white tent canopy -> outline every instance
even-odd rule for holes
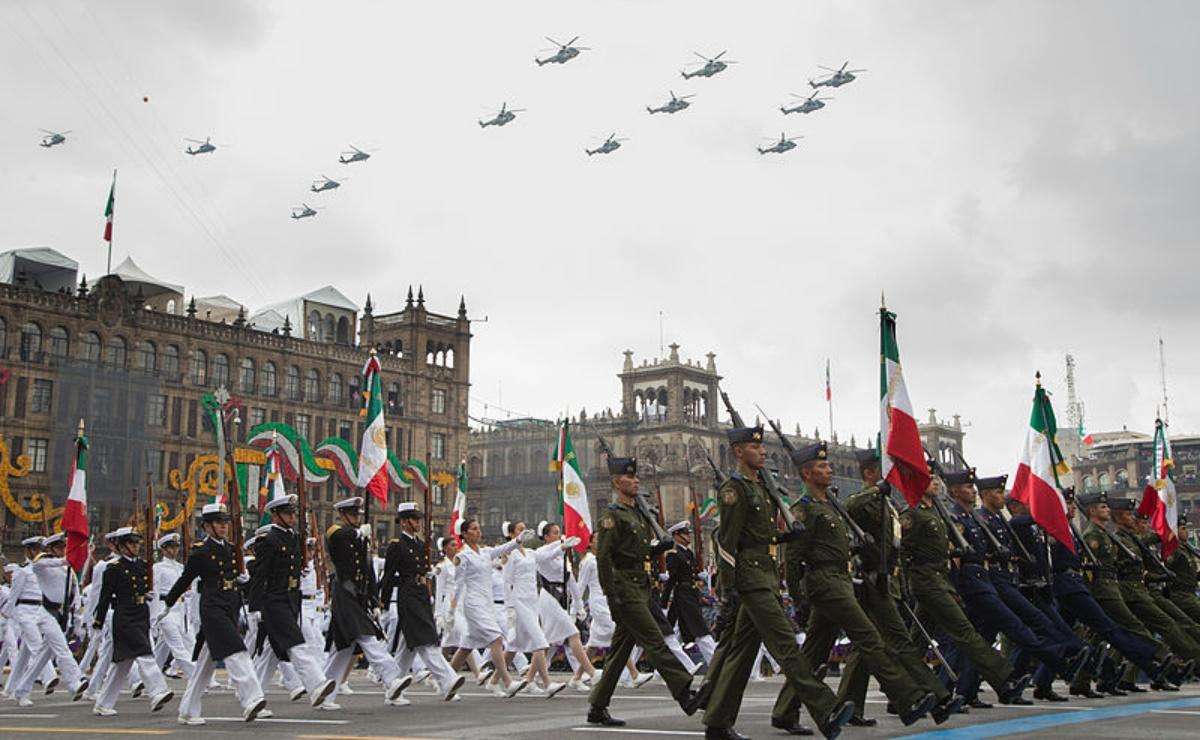
[[[29,247],[10,250],[0,254],[0,282],[14,284],[20,279],[27,285],[39,287],[45,290],[55,292],[62,290],[73,291],[76,286],[78,263],[70,259],[53,249],[46,247]]]
[[[134,294],[140,286],[144,298],[150,298],[168,292],[172,292],[183,296],[183,286],[165,282],[151,276],[144,271],[133,261],[131,257],[127,257],[113,272],[112,274],[122,279]]]

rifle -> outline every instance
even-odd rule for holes
[[[714,478],[714,487],[719,490],[724,484],[728,480],[728,476],[718,467],[707,450],[704,451],[705,457],[713,472]]]
[[[768,467],[764,466],[759,472],[765,484],[767,492],[779,511],[789,529],[796,531],[803,531],[804,527],[795,518],[786,502],[787,492],[778,481]],[[725,391],[721,391],[720,395],[735,427],[745,427],[744,421],[731,404],[728,395]]]
[[[940,494],[936,492],[930,497],[933,505],[953,539],[954,545],[963,553],[977,554],[973,547],[968,543],[954,524],[953,519],[940,498]],[[944,471],[934,456],[930,454],[928,450],[923,448],[926,455],[928,465],[932,473],[944,482]]]
[[[1079,531],[1074,521],[1069,521],[1069,526],[1073,534],[1081,543],[1087,560],[1094,566],[1098,568],[1102,567],[1097,557]]]
[[[968,514],[984,532],[992,549],[1001,559],[1011,560],[1013,556],[1011,551],[1002,544],[978,514],[974,507],[964,506]],[[951,451],[965,468],[971,468],[956,447],[950,447]],[[1024,552],[1024,546],[1009,527],[1009,534]],[[1034,562],[1025,551],[1025,556],[1030,563]],[[1001,517],[1007,526],[1007,521],[1002,515]]]
[[[298,467],[297,490],[297,526],[300,552],[302,563],[307,563],[308,557],[307,537],[308,533],[308,511],[304,463],[301,455]]]
[[[702,526],[700,516],[700,504],[699,497],[695,489],[691,484],[690,477],[690,468],[689,471],[689,495],[692,506],[692,517],[695,536],[696,556],[697,562],[702,566],[704,562],[704,558],[702,530]]]
[[[650,525],[656,539],[662,542],[670,538],[645,500],[645,494],[639,492],[635,499],[635,503],[640,514],[645,517]],[[615,457],[615,453],[597,429],[593,425],[592,429],[595,433],[602,452],[610,459]]]
[[[958,680],[958,676],[940,650],[937,645],[932,636],[918,618],[915,612],[903,597],[897,600],[904,608],[911,620],[918,628],[930,648],[949,676],[952,684],[956,684]]]
[[[155,500],[151,476],[148,471],[146,475],[147,497],[147,503],[145,511],[146,521],[146,535],[143,545],[143,555],[147,568],[147,581],[151,594],[154,588],[153,573],[153,562],[154,542],[157,534]]]
[[[182,516],[179,527],[180,533],[181,555],[180,562],[185,562],[190,552],[190,546],[192,527],[188,510],[187,509],[187,499],[183,491],[180,491],[178,495],[178,503],[177,510],[182,512]]]
[[[314,537],[315,543],[313,557],[315,574],[319,587],[322,591],[325,605],[328,605],[331,594],[328,582],[328,571],[325,557],[324,538],[318,531],[315,512],[308,511],[310,530],[317,533]]]
[[[232,476],[230,483],[229,502],[229,512],[232,522],[232,542],[239,573],[245,573],[245,565],[243,548],[244,542],[244,530],[234,448],[230,448],[227,456]],[[230,423],[234,438],[236,441],[236,426],[240,420],[235,407]],[[219,468],[224,469],[225,461],[223,458],[219,463]]]

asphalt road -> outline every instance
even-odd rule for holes
[[[319,738],[353,740],[396,738],[549,738],[556,740],[637,740],[654,737],[673,738],[702,737],[703,729],[698,717],[685,717],[657,680],[638,690],[620,688],[610,711],[629,722],[626,727],[603,731],[586,725],[587,695],[565,691],[552,699],[520,696],[511,700],[498,699],[469,683],[458,702],[444,703],[425,685],[409,689],[410,707],[384,706],[381,687],[370,683],[362,671],[356,671],[351,682],[356,694],[338,696],[341,712],[312,711],[305,702],[290,703],[282,690],[272,686],[267,697],[275,718],[244,724],[232,691],[215,690],[204,697],[204,714],[209,723],[202,727],[182,727],[175,722],[183,681],[171,681],[177,697],[159,713],[151,714],[146,698],[133,699],[124,693],[118,703],[118,717],[93,717],[90,702],[71,703],[63,691],[49,696],[34,693],[34,707],[20,708],[13,702],[0,702],[0,737],[9,738],[170,735],[181,738],[214,736]],[[915,737],[974,738],[1014,736],[1112,738],[1116,739],[1200,737],[1200,684],[1192,683],[1177,693],[1151,693],[1099,700],[1073,700],[1064,704],[1037,703],[1028,707],[997,707],[957,716],[938,728],[927,720],[906,729],[884,710],[885,699],[872,687],[865,713],[880,720],[875,729],[847,728],[843,738]],[[755,738],[784,737],[770,726],[770,709],[780,685],[779,678],[750,684],[736,729]]]

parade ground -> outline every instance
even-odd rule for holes
[[[267,695],[275,717],[246,724],[232,692],[218,689],[204,696],[205,727],[186,727],[176,724],[176,711],[183,681],[171,681],[177,698],[160,712],[151,715],[146,699],[131,700],[125,693],[117,703],[118,717],[94,718],[89,702],[72,703],[63,691],[48,697],[35,695],[35,706],[22,710],[9,701],[0,705],[0,737],[13,738],[53,736],[96,737],[169,735],[188,739],[219,735],[342,740],[380,740],[396,738],[554,738],[558,740],[605,740],[702,737],[703,729],[698,717],[684,717],[658,680],[638,690],[619,689],[611,707],[612,714],[628,721],[626,728],[591,728],[583,721],[587,710],[586,694],[565,692],[550,700],[530,696],[507,700],[497,699],[471,684],[463,688],[463,700],[448,704],[437,700],[432,690],[420,685],[406,692],[413,704],[405,707],[383,706],[381,687],[366,681],[361,671],[356,671],[351,684],[356,693],[337,697],[342,711],[320,712],[309,709],[304,702],[290,703],[282,689],[272,686]],[[1158,692],[1097,700],[1073,699],[1058,705],[1039,701],[1030,706],[1001,706],[957,716],[938,728],[927,720],[905,729],[897,718],[886,714],[884,698],[873,683],[865,715],[879,719],[877,728],[845,728],[842,738],[922,737],[955,739],[1000,737],[1173,738],[1200,737],[1200,684],[1188,683],[1176,694]],[[773,678],[749,684],[736,729],[753,738],[785,737],[770,727],[770,710],[782,682]],[[986,701],[995,701],[990,692],[982,693]],[[1065,684],[1055,688],[1065,696]],[[827,680],[836,689],[836,677]]]

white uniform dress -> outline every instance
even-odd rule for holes
[[[538,598],[538,607],[543,631],[551,646],[566,642],[571,636],[578,634],[578,629],[559,601],[548,589],[541,588]],[[563,580],[562,542],[551,542],[536,549],[538,572],[542,579],[564,591],[567,587]]]
[[[496,619],[493,603],[492,574],[494,561],[514,550],[519,544],[517,540],[511,540],[503,545],[495,547],[482,547],[477,551],[466,545],[456,556],[457,564],[455,575],[455,603],[462,611],[466,621],[466,630],[458,647],[472,649],[484,648],[496,640],[505,636],[505,631]]]
[[[579,589],[581,593],[586,592],[586,602],[590,618],[589,638],[586,647],[591,648],[610,648],[615,627],[605,594],[602,589],[598,576],[597,560],[593,554],[588,552],[581,561],[579,571]]]
[[[441,645],[445,648],[456,648],[460,646],[466,629],[466,622],[462,615],[462,608],[451,610],[451,603],[454,599],[456,566],[450,559],[444,558],[434,569],[436,588],[435,621],[442,629]]]
[[[549,648],[549,644],[539,622],[537,603],[538,596],[536,552],[519,548],[508,555],[505,567],[505,577],[510,586],[510,600],[513,616],[513,628],[507,641],[507,650],[525,653]]]

